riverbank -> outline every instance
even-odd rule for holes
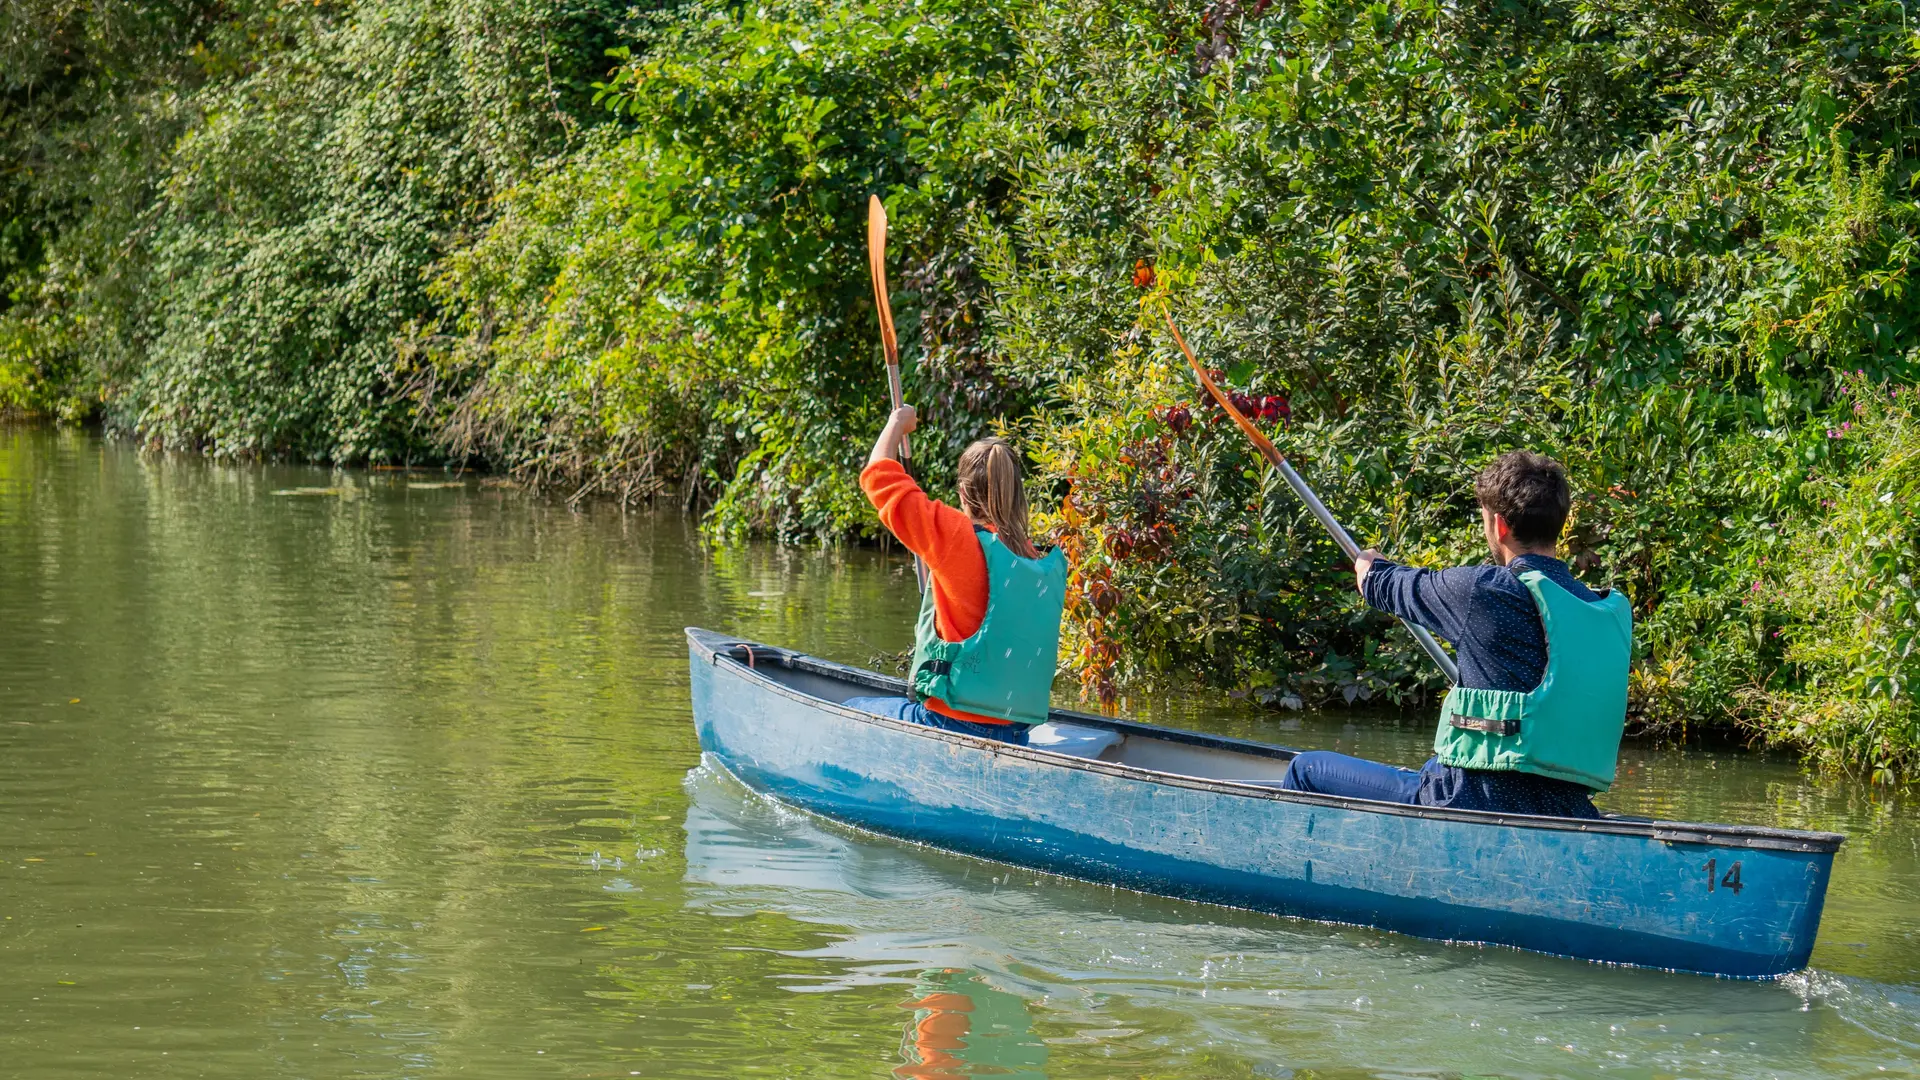
[[[1713,3],[1686,21],[1652,1],[1587,14],[1549,2],[1493,18],[1424,4],[849,3],[502,6],[495,0],[374,8],[346,0],[290,15],[275,6],[187,4],[160,33],[88,5],[20,8],[36,49],[6,67],[21,123],[0,134],[30,166],[1,180],[0,404],[104,422],[157,446],[347,462],[471,461],[556,490],[698,507],[710,532],[812,541],[875,531],[853,477],[883,406],[862,240],[866,195],[882,192],[893,220],[894,292],[927,481],[938,492],[961,445],[995,427],[1022,441],[1052,533],[1076,564],[1070,662],[1093,697],[1192,675],[1274,705],[1431,698],[1439,683],[1393,626],[1357,606],[1328,543],[1195,398],[1159,321],[1168,304],[1206,360],[1266,405],[1276,438],[1365,542],[1429,565],[1477,558],[1469,478],[1501,449],[1529,445],[1566,461],[1578,492],[1568,549],[1588,580],[1626,592],[1639,620],[1635,721],[1656,732],[1721,727],[1879,782],[1904,782],[1920,763],[1908,461],[1916,299],[1904,281],[1920,231],[1910,178],[1916,47],[1899,4]]]

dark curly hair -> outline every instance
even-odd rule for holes
[[[1482,470],[1475,481],[1475,492],[1481,507],[1505,519],[1516,541],[1531,547],[1557,543],[1570,511],[1570,490],[1564,468],[1551,458],[1524,450],[1516,450],[1503,455]]]

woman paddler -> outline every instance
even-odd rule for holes
[[[1042,556],[1030,540],[1028,511],[1017,454],[1002,438],[986,438],[969,445],[958,461],[959,510],[929,498],[897,460],[900,443],[917,425],[915,409],[904,405],[893,412],[875,444],[859,481],[886,528],[926,564],[931,579],[918,619],[910,679],[913,697],[857,697],[844,703],[856,709],[934,727],[1024,745],[1029,727],[1046,721],[1055,670],[1066,580],[1065,560],[1057,548]]]

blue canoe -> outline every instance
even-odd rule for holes
[[[795,806],[872,831],[988,859],[1157,894],[1465,943],[1497,944],[1594,961],[1747,978],[1778,976],[1804,967],[1811,952],[1840,835],[1745,826],[1690,824],[1617,817],[1577,820],[1407,806],[1284,791],[1274,787],[1294,752],[1287,748],[1056,710],[1053,721],[1119,740],[1092,757],[1019,747],[874,716],[839,704],[853,696],[905,693],[898,679],[699,629],[688,629],[693,713],[702,750],[748,785]]]

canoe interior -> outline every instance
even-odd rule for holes
[[[1097,760],[1151,771],[1190,777],[1260,783],[1279,783],[1295,751],[1256,743],[1238,747],[1224,739],[1219,746],[1167,738],[1161,733],[1135,724],[1055,710],[1055,720],[1122,731],[1123,741],[1102,751]],[[877,693],[905,693],[904,682],[889,686],[851,680],[844,674],[826,674],[805,664],[805,659],[784,654],[759,660],[755,668],[768,678],[809,697],[836,704]]]
[[[1753,826],[1665,821],[1613,814],[1597,819],[1552,818],[1438,807],[1400,805],[1278,789],[1277,784],[1297,750],[1282,746],[1151,725],[1055,708],[1049,715],[1054,721],[1113,730],[1124,735],[1122,742],[1099,755],[1098,762],[1140,777],[1175,782],[1217,784],[1234,794],[1330,805],[1376,813],[1469,821],[1490,825],[1635,835],[1671,844],[1753,848],[1832,854],[1846,841],[1840,834]],[[840,706],[853,697],[881,694],[906,695],[909,687],[902,679],[699,628],[687,628],[690,646],[710,663],[733,664],[805,698]],[[977,743],[988,752],[1031,754],[1057,759],[1064,766],[1080,766],[1082,760],[943,732],[939,737]],[[899,722],[859,714],[877,725]]]

